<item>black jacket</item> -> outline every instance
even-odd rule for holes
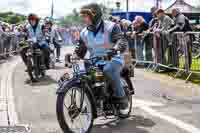
[[[148,30],[149,26],[148,24],[144,22],[145,23],[143,23],[137,28],[136,33],[137,34],[139,34],[143,32],[144,31]]]

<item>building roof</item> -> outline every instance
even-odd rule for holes
[[[176,0],[176,1],[164,11],[167,13],[171,13],[172,9],[177,8],[179,8],[182,13],[200,13],[200,9],[190,5],[190,4],[187,3],[183,0]]]

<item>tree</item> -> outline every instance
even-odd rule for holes
[[[61,20],[59,24],[62,26],[73,26],[80,25],[82,24],[81,17],[80,18],[79,14],[76,9],[73,9],[72,13],[66,16],[65,16],[63,20]],[[100,5],[102,9],[103,15],[103,19],[108,19],[110,16],[110,14],[112,10],[106,7],[105,5],[101,4]]]
[[[83,22],[81,22],[81,16],[80,18],[79,14],[75,8],[72,13],[66,16],[65,16],[63,20],[61,20],[59,24],[62,26],[72,26],[73,25],[74,26],[79,25]]]
[[[0,13],[0,20],[11,24],[17,24],[25,20],[26,18],[26,16],[19,14],[18,14],[11,12],[3,12],[5,13]]]

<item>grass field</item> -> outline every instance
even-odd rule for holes
[[[192,59],[192,62],[190,70],[193,71],[199,71],[200,73],[200,58],[196,59]],[[185,61],[183,56],[181,59],[180,57],[179,64],[179,68],[184,68]]]
[[[192,62],[190,70],[193,71],[195,71],[200,72],[200,58],[198,59],[193,59]],[[192,74],[189,80],[190,82],[200,85],[200,74]],[[183,68],[182,69],[184,68],[185,61],[183,56],[181,59],[180,57],[179,64],[179,68]],[[188,75],[187,75],[183,73],[179,75],[178,78],[181,79],[185,80],[186,79]],[[163,74],[174,77],[176,74],[176,72],[171,72],[167,73],[163,73]]]

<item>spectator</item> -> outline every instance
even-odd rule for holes
[[[135,19],[135,26],[136,30],[135,33],[136,37],[135,35],[136,39],[136,59],[140,61],[144,61],[144,46],[143,35],[144,31],[147,31],[149,26],[148,25],[142,16],[136,16]],[[144,65],[143,63],[139,64],[143,66]]]
[[[159,34],[160,32],[160,44],[161,44],[158,48],[156,52],[160,54],[156,55],[160,57],[160,58],[159,62],[165,65],[172,66],[170,67],[174,66],[174,61],[173,57],[175,57],[174,54],[174,46],[172,46],[172,36],[169,35],[167,31],[174,25],[174,21],[167,15],[165,14],[164,10],[160,9],[158,9],[156,13],[157,16],[160,22],[158,29],[156,30]],[[163,68],[165,67],[160,67],[161,70],[166,71],[171,71],[171,69]]]
[[[175,26],[169,30],[169,32],[180,31],[186,32],[188,31],[192,31],[192,28],[189,22],[189,19],[181,13],[179,9],[177,8],[172,10],[172,15],[174,18],[175,22]]]
[[[147,30],[148,30],[149,25],[148,27],[148,25],[142,16],[136,16],[135,19],[137,27],[138,27],[137,30],[136,34],[138,34],[142,33]]]
[[[126,35],[127,32],[131,32],[132,30],[132,24],[131,26],[132,23],[128,20],[123,20],[122,23],[122,30]]]
[[[160,24],[158,28],[158,31],[162,31],[160,32],[165,31],[166,31],[171,28],[174,23],[174,21],[167,15],[165,13],[163,9],[158,9],[156,13],[157,16],[160,22]]]
[[[7,58],[8,56],[9,58],[11,47],[11,41],[10,30],[11,30],[8,24],[5,23],[3,26],[4,34],[3,32],[2,37],[5,51],[4,49],[4,52],[5,54],[4,59],[6,55]]]
[[[135,32],[137,29],[137,25],[135,19],[132,23],[131,27],[132,33],[130,34],[131,35],[127,34],[130,38],[131,42],[129,44],[129,51],[131,54],[133,59],[136,59],[136,55],[135,50],[136,52],[135,47],[135,42],[134,35],[135,37]],[[133,63],[135,63],[134,61]]]
[[[153,55],[152,51],[153,45],[153,41],[150,40],[154,40],[154,37],[152,33],[149,32],[153,32],[156,31],[156,30],[159,26],[159,21],[156,15],[156,11],[159,9],[156,7],[152,7],[150,12],[151,12],[153,18],[152,19],[149,23],[149,29],[147,33],[146,33],[144,37],[145,49],[145,60],[148,61],[153,61]]]
[[[120,22],[120,18],[118,17],[112,16],[111,18],[113,19],[109,19],[116,24],[120,27],[121,27]]]
[[[173,32],[177,32],[177,31],[181,32],[185,32],[192,31],[192,27],[191,26],[188,18],[182,14],[178,8],[176,8],[172,10],[172,15],[174,18],[175,22],[175,26],[168,30],[169,33]],[[187,43],[188,54],[187,52],[188,56],[188,60],[189,62],[188,64],[190,69],[192,62],[192,52],[191,54],[192,48],[192,41],[194,38],[194,36],[190,35],[189,36],[189,40],[188,38],[186,45]],[[181,46],[181,44],[177,44],[180,46]],[[178,62],[178,61],[179,60],[175,61]],[[180,39],[182,38],[181,36]]]
[[[151,21],[149,23],[149,27],[150,31],[153,31],[158,28],[159,24],[159,23],[158,19],[156,15],[157,7],[152,7],[151,9],[151,13],[153,17]]]
[[[2,38],[0,41],[0,59],[1,59],[4,57],[2,56],[4,52],[4,44]],[[0,37],[1,37],[4,31],[3,30],[2,21],[0,24]]]
[[[122,30],[124,36],[128,41],[129,50],[131,54],[131,55],[135,60],[134,47],[134,41],[131,37],[131,35],[133,31],[132,25],[131,21],[126,20],[122,20],[121,22]]]

